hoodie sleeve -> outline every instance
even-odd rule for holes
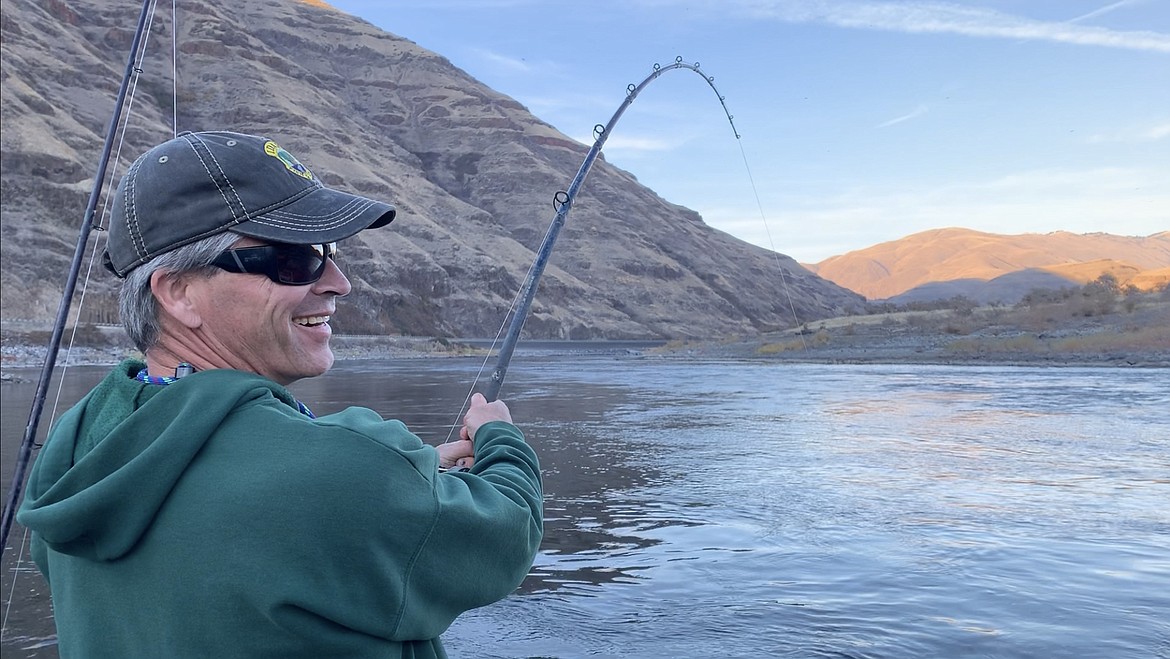
[[[436,617],[455,616],[464,611],[489,604],[505,597],[519,586],[531,567],[543,536],[543,494],[537,457],[516,426],[500,421],[482,426],[477,435],[475,465],[470,473],[450,472],[436,476],[434,490],[438,511],[434,527],[421,547],[408,578],[406,604],[396,636],[410,638],[435,634]]]

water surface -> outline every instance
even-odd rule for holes
[[[797,365],[602,357],[517,358],[502,393],[543,460],[546,489],[546,538],[531,574],[513,597],[462,616],[444,637],[452,657],[761,657],[1170,657],[1170,370],[1156,369]],[[356,403],[402,419],[428,441],[441,442],[455,420],[479,362],[446,359],[341,363],[328,375],[293,388],[319,415]],[[40,576],[7,558],[4,573],[4,601],[16,574],[14,604],[3,643],[6,656],[53,656],[51,622]],[[11,478],[11,445],[19,442],[28,410],[9,407],[33,386],[4,384],[4,479]],[[65,400],[80,395],[105,369],[71,369]]]

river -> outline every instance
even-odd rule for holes
[[[761,362],[676,361],[630,356],[525,356],[514,361],[502,394],[542,458],[546,489],[546,538],[531,574],[514,596],[462,616],[443,637],[452,657],[1079,657],[1170,658],[1170,369],[772,364]],[[428,441],[441,443],[457,415],[480,362],[451,358],[340,362],[329,375],[292,387],[319,416],[358,403],[403,420]],[[56,657],[46,588],[33,567],[15,564],[15,550],[6,553],[3,573],[4,657]],[[35,384],[4,382],[2,392],[5,493]],[[59,406],[73,402],[106,368],[70,368]],[[19,546],[25,529],[16,525],[9,542]],[[10,371],[32,380],[36,371]]]

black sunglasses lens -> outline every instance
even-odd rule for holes
[[[229,249],[223,252],[211,261],[210,265],[224,269],[230,272],[243,273],[263,274],[278,283],[297,286],[311,284],[318,281],[323,275],[329,258],[333,258],[336,253],[335,243],[317,245],[296,245],[280,244]]]
[[[283,246],[276,251],[276,270],[280,283],[292,285],[303,285],[313,283],[320,279],[325,269],[327,256],[331,255],[332,251],[331,246],[295,245],[297,246]]]

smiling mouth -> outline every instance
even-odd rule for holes
[[[332,316],[326,315],[321,316],[313,316],[294,318],[293,321],[295,324],[307,327],[314,327],[327,324],[331,317]]]

